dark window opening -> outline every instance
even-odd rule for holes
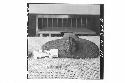
[[[58,20],[58,27],[62,27],[62,19],[60,17]]]
[[[61,34],[51,34],[51,37],[63,37],[63,35]]]
[[[42,29],[42,19],[40,18],[38,18],[38,29]]]
[[[49,34],[44,34],[41,36],[45,37],[49,36]]]
[[[43,27],[41,28],[46,28],[47,26],[47,18],[43,18]]]
[[[58,27],[57,24],[58,26],[57,22],[57,18],[53,18],[53,26],[51,27]]]
[[[52,18],[48,18],[48,27],[52,27]]]
[[[72,27],[75,28],[76,28],[76,18],[72,18]]]

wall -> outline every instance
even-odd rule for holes
[[[27,23],[28,28],[27,26],[28,31],[26,32],[28,32],[28,36],[35,36],[36,34],[36,15],[32,14],[29,14],[28,17],[28,25]]]
[[[99,21],[100,17],[99,15],[79,15],[82,16],[89,18],[88,19],[88,23],[87,21],[88,25],[87,23],[87,28],[95,32],[96,32],[97,35],[99,35],[100,31],[100,27],[99,29],[100,23],[100,19]],[[29,14],[28,17],[29,18],[28,21],[28,36],[31,37],[36,36],[36,16],[39,14]],[[74,16],[75,16],[75,15],[74,14]]]
[[[100,15],[100,5],[90,5],[86,4],[88,5],[82,4],[29,4],[29,13],[42,14],[77,14],[92,15]]]

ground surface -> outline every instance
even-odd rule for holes
[[[99,58],[91,59],[79,59],[63,58],[55,58],[51,59],[49,58],[35,59],[37,60],[33,59],[29,59],[28,62],[28,79],[96,79],[96,80],[100,79],[100,58],[98,57]]]

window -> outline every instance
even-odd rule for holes
[[[49,17],[48,19],[46,16],[42,17],[38,17],[38,29],[44,29],[48,28],[49,29],[54,28],[52,29],[56,28],[54,29],[61,28],[73,28],[71,29],[76,28],[85,28],[86,26],[86,18],[81,16],[82,17],[70,17],[70,16],[67,18],[62,17],[62,19],[60,15],[59,19],[57,16],[56,18],[56,14],[53,18],[51,15],[47,17]]]

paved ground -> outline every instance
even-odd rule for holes
[[[28,79],[96,79],[96,80],[100,79],[100,58],[90,59],[77,59],[61,58],[50,59],[48,58],[43,58],[41,59],[36,60],[34,59],[29,59],[28,62]]]

